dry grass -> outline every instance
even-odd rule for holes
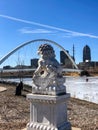
[[[75,126],[79,127],[83,130],[98,130],[98,105],[93,103],[85,102],[87,101],[83,101],[76,99],[72,99],[71,97],[71,101],[70,99],[68,106],[69,119],[72,125]]]
[[[22,92],[22,96],[15,96],[15,86],[11,85],[8,85],[0,84],[0,86],[7,87],[7,91],[0,93],[0,130],[21,130],[21,129],[26,127],[26,125],[29,121],[29,103],[26,99],[26,94],[29,92],[24,91]],[[98,106],[97,104],[89,103],[88,102],[75,99],[74,99],[70,98],[72,99],[68,102],[68,114],[69,120],[74,127],[79,127],[83,130],[98,130]]]
[[[26,99],[26,96],[25,96],[27,92],[23,91],[22,96],[15,96],[15,88],[16,87],[12,86],[7,85],[6,88],[7,86],[7,91],[5,91],[1,93],[0,94],[0,130],[18,130],[16,129],[20,130],[20,129],[25,127],[27,123],[28,121],[29,123],[29,103]]]

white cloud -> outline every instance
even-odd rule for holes
[[[97,36],[90,34],[82,33],[76,32],[72,31],[74,32],[70,32],[66,33],[64,37],[85,37],[94,38],[98,38],[98,36]]]
[[[68,34],[64,36],[69,36],[74,37],[72,36],[76,37],[74,36],[78,37],[82,37],[80,36],[85,37],[94,38],[98,38],[98,36],[92,34],[88,34],[74,31],[65,29],[52,26],[48,25],[35,22],[21,19],[9,16],[0,14],[0,17],[8,19],[15,21],[21,22],[29,24],[38,26],[51,29],[63,32],[66,32]]]
[[[41,33],[46,34],[50,34],[54,32],[52,31],[51,31],[44,29],[33,29],[29,28],[25,27],[27,28],[23,28],[19,30],[21,33],[34,34],[40,34],[38,33],[43,34]]]

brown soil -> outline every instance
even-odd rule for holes
[[[28,92],[23,90],[22,92],[22,96],[15,96],[15,86],[11,85],[8,85],[0,84],[0,86],[6,87],[7,89],[7,91],[1,92],[0,95],[0,130],[21,130],[21,129],[26,127],[26,125],[29,121],[29,101],[26,100],[26,94],[30,92]],[[72,97],[68,103],[68,118],[72,125],[72,126],[76,127],[80,127],[83,130],[98,130],[98,105],[96,104],[91,103],[84,101],[83,101],[76,99],[72,99]]]

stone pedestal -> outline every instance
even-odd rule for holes
[[[69,122],[67,120],[67,101],[70,96],[70,94],[66,93],[67,94],[57,96],[56,94],[55,96],[49,95],[44,95],[34,94],[32,93],[27,95],[27,98],[30,102],[30,121],[27,125],[27,130],[71,130],[71,126]]]

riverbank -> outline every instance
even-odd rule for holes
[[[26,99],[26,94],[30,92],[28,91],[22,91],[22,96],[15,96],[15,91],[16,87],[14,85],[10,85],[0,84],[0,86],[8,88],[7,89],[7,90],[0,93],[0,130],[20,130],[26,127],[26,125],[29,121],[29,103]],[[98,130],[98,104],[91,103],[84,101],[72,98],[68,102],[68,118],[72,125],[72,126],[81,128],[83,130]]]

